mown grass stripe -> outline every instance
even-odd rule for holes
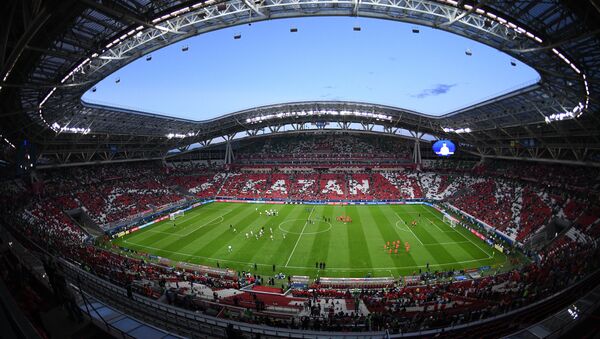
[[[375,276],[404,275],[416,273],[429,262],[432,269],[462,269],[504,263],[507,257],[498,252],[491,258],[486,254],[494,251],[461,226],[454,230],[441,221],[438,211],[422,205],[339,206],[275,205],[229,203],[214,203],[187,212],[185,217],[177,219],[178,230],[173,231],[172,221],[162,222],[114,241],[115,244],[179,261],[203,264],[227,266],[237,270],[244,270],[263,275],[271,275],[273,263],[277,273],[317,276],[345,276],[362,277],[370,273]],[[411,246],[410,252],[391,256],[383,250],[384,242],[401,239],[400,249],[404,252],[404,242],[408,241]],[[245,233],[250,230],[256,231],[264,225],[267,233],[261,240],[245,239]],[[420,213],[427,216],[433,224],[425,223],[416,227],[406,226],[404,222],[410,223]],[[269,217],[259,214],[266,209],[276,209],[280,211],[279,216]],[[351,215],[353,223],[344,224],[335,220],[340,215]],[[315,269],[315,262],[327,262],[326,272]],[[305,221],[312,209],[315,224],[306,225]],[[331,228],[324,223],[320,225],[323,215],[332,218]],[[297,247],[288,267],[284,267],[296,242]],[[268,227],[273,227],[275,240],[270,241]],[[230,223],[239,231],[234,234],[229,228]],[[281,223],[284,230],[296,233],[285,233],[278,227]],[[230,244],[234,248],[231,254],[226,249]],[[190,232],[188,237],[179,236]],[[217,218],[225,214],[223,220]],[[256,262],[258,270],[253,270]],[[208,222],[207,226],[199,227]]]

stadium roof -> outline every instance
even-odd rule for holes
[[[379,19],[330,16],[271,20],[227,28],[186,39],[139,58],[105,78],[84,94],[82,101],[195,120],[203,120],[255,107],[290,102],[319,100],[351,101],[366,102],[399,107],[438,116],[538,82],[540,77],[532,68],[493,48],[463,37],[440,30],[413,24]],[[240,62],[240,56],[246,56],[247,62]],[[353,31],[358,24],[362,31]]]
[[[218,137],[230,138],[241,133],[251,135],[289,128],[303,129],[315,122],[329,122],[343,129],[356,122],[365,130],[373,130],[376,124],[383,133],[393,134],[407,129],[413,137],[429,134],[439,137],[450,137],[472,146],[471,151],[482,156],[517,158],[540,158],[584,162],[589,152],[600,149],[600,121],[598,114],[600,47],[598,40],[600,9],[587,1],[464,1],[386,0],[341,1],[335,0],[301,1],[294,0],[234,1],[97,1],[93,0],[47,1],[26,0],[3,3],[2,18],[6,28],[1,53],[1,135],[14,145],[27,138],[40,145],[40,155],[54,155],[63,162],[76,153],[79,161],[164,157],[171,148],[185,148],[194,143],[206,144]],[[230,26],[266,19],[320,15],[360,16],[396,20],[430,26],[464,36],[496,48],[533,67],[542,76],[539,83],[440,117],[429,117],[400,108],[381,106],[376,103],[322,102],[286,103],[232,113],[216,119],[199,122],[81,103],[83,93],[111,73],[143,55],[195,35]],[[528,147],[514,147],[523,140],[534,140]]]

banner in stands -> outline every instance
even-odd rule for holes
[[[420,283],[421,279],[421,277],[419,276],[405,276],[403,277],[404,281],[404,284],[407,285],[415,285]]]
[[[265,199],[243,198],[237,198],[217,197],[215,200],[211,200],[206,202],[218,202],[241,203],[270,204],[296,204],[319,205],[368,205],[413,204],[420,204],[427,203],[422,199],[394,200],[369,201],[363,200],[305,200],[274,199]],[[434,207],[436,206],[430,205],[428,205]]]
[[[237,203],[244,203],[265,204],[285,204],[285,201],[269,200],[263,200],[247,199],[249,200],[241,199],[232,199],[222,198],[218,198],[214,201],[218,202]]]
[[[481,275],[478,270],[473,270],[466,273],[473,279],[477,279],[481,278]]]
[[[474,229],[470,229],[471,233],[472,233],[476,236],[482,240],[486,241],[486,237],[480,233],[476,230]]]
[[[156,223],[169,219],[169,214],[173,212],[169,211],[170,213],[157,218],[140,226],[136,226],[130,229],[123,231],[117,233],[113,235],[113,238],[119,238],[123,236],[139,230],[147,227]],[[186,208],[177,211],[186,211],[187,211],[199,206],[213,202],[215,200],[207,200],[205,201],[201,201],[193,204]]]
[[[191,205],[191,208],[193,208],[206,204],[214,202],[214,200],[205,200],[207,201],[203,201],[195,203]]]
[[[201,274],[207,274],[213,277],[228,277],[233,280],[236,276],[236,272],[230,269],[216,268],[208,266],[202,265],[192,264],[184,262],[178,262],[174,265],[179,269],[182,269],[191,272],[197,272]]]
[[[291,276],[290,279],[291,284],[291,288],[298,288],[305,289],[309,287],[310,280],[310,276]]]
[[[395,281],[394,276],[390,277],[378,277],[356,278],[347,278],[327,277],[323,277],[319,278],[319,285],[336,288],[381,288],[388,287],[393,285]]]

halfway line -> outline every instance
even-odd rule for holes
[[[314,210],[314,206],[313,206],[310,213],[308,218],[304,225],[302,230],[300,234],[290,255],[285,265],[286,268],[289,263],[289,262],[291,259],[302,235]]]

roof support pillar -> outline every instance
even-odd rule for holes
[[[411,134],[415,137],[415,141],[413,149],[413,161],[419,168],[422,162],[421,152],[420,143],[421,138],[424,134],[425,133],[420,133],[418,132],[413,134],[411,131]]]
[[[229,135],[223,136],[226,142],[225,157],[224,161],[227,165],[232,163],[234,159],[233,151],[231,145],[231,140],[235,137],[237,133],[234,133]]]

